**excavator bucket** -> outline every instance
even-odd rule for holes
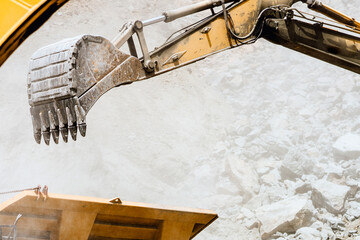
[[[78,130],[83,137],[86,133],[86,116],[88,112],[101,95],[112,88],[127,83],[131,83],[139,78],[142,67],[141,62],[136,58],[120,51],[109,41],[103,37],[86,35],[69,39],[66,39],[57,43],[44,47],[35,52],[32,57],[30,63],[30,68],[28,76],[28,96],[34,132],[34,136],[37,143],[41,143],[41,136],[43,136],[44,142],[49,146],[51,135],[55,143],[58,143],[60,134],[65,142],[67,142],[69,132],[75,142]]]

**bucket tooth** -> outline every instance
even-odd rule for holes
[[[59,126],[60,132],[62,136],[64,142],[67,143],[68,141],[68,132],[67,123],[64,119],[63,115],[60,109],[58,108],[57,110],[57,114],[59,122]]]
[[[49,145],[50,143],[50,130],[48,121],[47,116],[49,114],[45,114],[42,112],[39,113],[41,125],[41,131],[44,139],[44,143],[45,141],[46,145]]]
[[[50,131],[52,136],[55,143],[58,144],[59,140],[59,129],[55,129]]]
[[[74,123],[73,118],[70,110],[67,106],[66,109],[67,120],[69,128],[73,126]]]
[[[85,137],[86,135],[86,130],[87,126],[85,122],[84,124],[82,124],[78,125],[79,131],[81,135],[81,136]]]
[[[44,131],[42,133],[44,140],[44,141],[46,144],[47,145],[51,144],[50,143],[50,131],[48,130]]]
[[[59,138],[59,131],[58,127],[59,128],[55,120],[54,114],[53,114],[51,110],[49,111],[48,112],[49,119],[50,125],[50,132],[55,143],[58,144]]]
[[[75,123],[71,112],[69,108],[67,107],[66,106],[66,111],[68,123],[68,128],[70,132],[70,134],[73,140],[76,141],[77,130],[76,121]]]
[[[41,128],[42,132],[47,131],[48,127],[46,126],[48,125],[46,119],[46,118],[42,112],[38,115],[40,116]]]
[[[82,113],[81,113],[78,105],[74,105],[76,106],[74,107],[77,119],[77,121],[79,124],[83,123],[84,119],[84,117]]]
[[[40,123],[37,121],[35,121],[34,116],[35,115],[31,114],[33,126],[34,133],[34,137],[35,141],[39,144],[41,143],[41,125],[37,125]]]
[[[69,127],[70,134],[73,140],[76,141],[77,137],[77,128],[74,124],[74,126]]]
[[[48,111],[49,121],[50,125],[50,129],[53,130],[55,129],[57,125],[55,120],[54,113],[53,115],[52,111]]]
[[[41,132],[35,132],[34,135],[35,140],[39,145],[41,142]]]
[[[81,136],[85,137],[86,133],[86,125],[85,116],[85,112],[81,106],[75,105],[75,110],[77,118],[77,122],[80,134],[81,134]]]
[[[59,121],[59,125],[60,129],[65,127],[65,122],[62,114],[60,109],[57,109],[57,113]]]
[[[66,127],[62,128],[60,128],[60,131],[64,142],[67,143],[68,141],[68,128]]]

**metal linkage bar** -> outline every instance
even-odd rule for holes
[[[233,2],[237,2],[241,0],[206,0],[201,2],[186,6],[173,10],[166,11],[160,16],[156,17],[146,20],[142,21],[142,27],[148,26],[154,24],[161,22],[169,22],[179,18],[199,12],[207,9],[211,9],[214,7],[219,6],[225,3]],[[139,21],[128,23],[123,26],[119,33],[111,42],[119,49],[125,42],[129,40],[136,31],[136,25],[139,25]],[[128,43],[131,45],[133,43]]]
[[[173,10],[167,11],[162,14],[166,17],[165,22],[169,22],[182,17],[196,13],[204,10],[214,8],[212,7],[220,6],[222,3],[237,2],[240,0],[206,0],[201,2],[186,6]]]
[[[162,15],[160,16],[146,20],[142,21],[143,25],[146,26],[161,22],[164,22],[166,20],[166,16],[164,15]]]
[[[356,21],[355,19],[344,14],[322,3],[321,1],[317,0],[300,0],[303,2],[307,4],[309,8],[324,15],[333,19],[339,22],[353,27],[357,30],[360,30],[360,22]]]

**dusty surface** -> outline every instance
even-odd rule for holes
[[[74,142],[38,146],[33,139],[26,89],[26,77],[29,58],[36,49],[64,38],[86,33],[98,35],[111,39],[126,21],[158,16],[162,11],[196,1],[166,1],[72,0],[27,40],[0,69],[0,133],[0,191],[35,186],[40,183],[49,185],[51,192],[113,198],[118,196],[125,200],[214,209],[221,217],[197,238],[200,239],[257,239],[279,230],[274,236],[283,239],[334,239],[336,234],[356,235],[360,196],[357,192],[360,177],[359,144],[351,141],[346,144],[346,139],[358,139],[360,132],[360,79],[358,75],[261,40],[254,44],[222,53],[184,68],[153,79],[112,90],[99,100],[87,117],[88,127],[87,137]],[[171,32],[197,19],[189,17],[177,23],[156,25],[146,32],[151,47],[159,45]],[[357,0],[323,0],[328,4],[359,19]],[[278,226],[266,225],[266,209],[271,213],[281,202],[294,211],[286,211],[278,218],[287,220]],[[292,199],[301,199],[301,206],[291,207]],[[337,190],[329,192],[324,186],[335,186]]]

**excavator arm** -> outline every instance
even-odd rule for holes
[[[359,23],[354,19],[348,17],[315,0],[302,0],[311,9],[315,9],[327,16],[334,22],[307,16],[291,6],[301,0],[206,0],[195,4],[166,12],[158,17],[144,21],[137,21],[125,24],[118,35],[111,42],[101,37],[85,35],[65,40],[45,47],[35,52],[31,59],[28,80],[28,96],[33,123],[34,135],[36,142],[40,143],[42,135],[46,144],[50,143],[51,136],[57,144],[61,133],[64,142],[68,141],[68,131],[75,141],[78,129],[83,137],[86,132],[86,115],[97,100],[106,92],[115,87],[150,78],[202,59],[210,55],[226,50],[255,42],[258,38],[262,37],[274,43],[279,44],[357,73],[360,73],[360,34]],[[212,10],[210,16],[175,33],[161,46],[149,53],[144,32],[144,27],[159,22],[170,22],[181,17],[208,9]],[[130,53],[124,53],[118,49],[127,43]],[[134,43],[134,35],[139,40],[140,50]]]

